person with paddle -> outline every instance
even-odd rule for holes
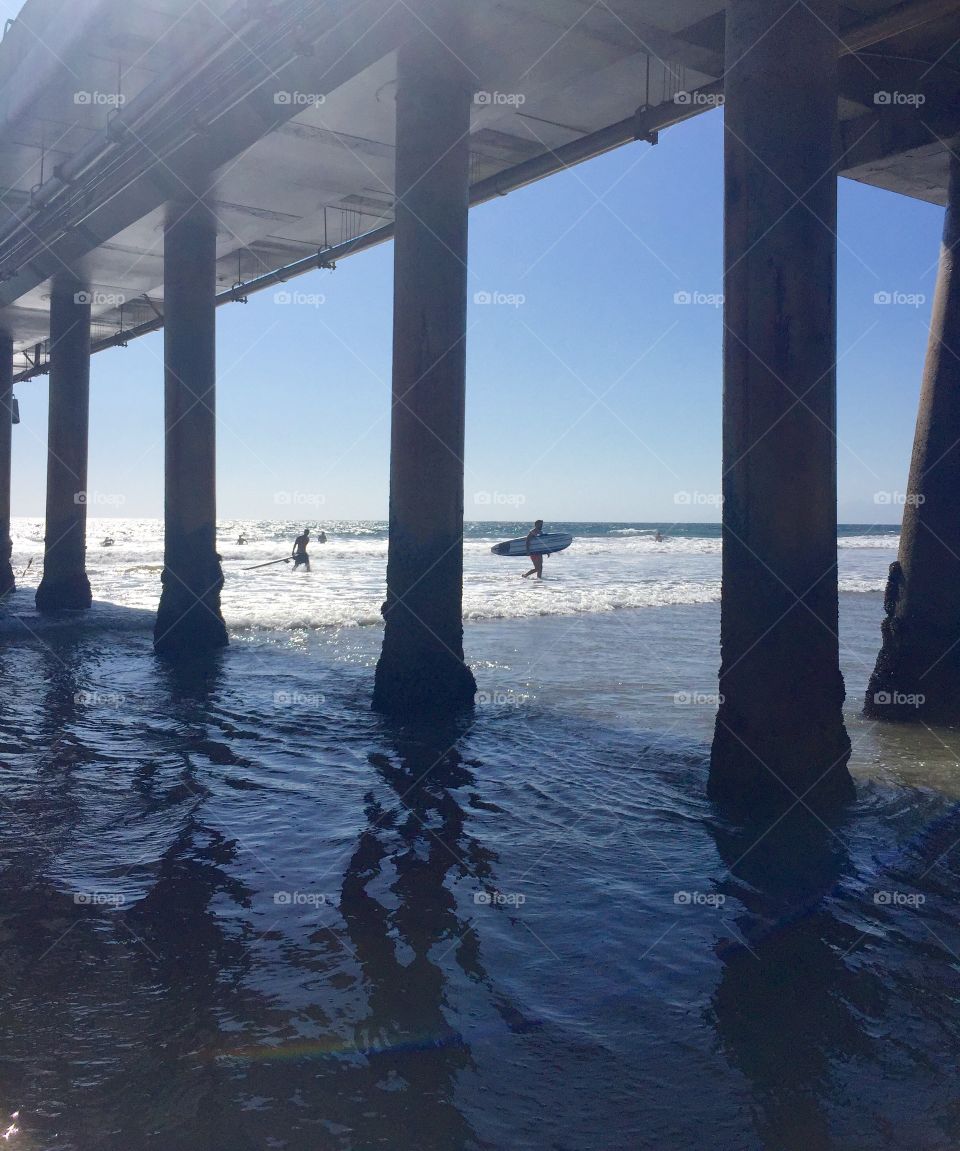
[[[523,574],[523,578],[527,578],[535,573],[538,579],[542,579],[543,557],[542,553],[535,553],[531,554],[530,548],[533,540],[543,535],[543,523],[542,519],[538,519],[526,537],[526,546],[527,554],[531,556],[531,562],[534,564],[531,570]]]
[[[302,564],[309,573],[310,569],[310,562],[307,550],[308,545],[310,541],[310,535],[309,528],[305,528],[303,533],[296,538],[293,547],[292,556],[294,559],[294,573]]]

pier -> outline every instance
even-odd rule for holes
[[[454,715],[471,705],[477,685],[464,660],[462,607],[469,208],[619,147],[654,148],[660,133],[726,105],[722,656],[710,794],[734,805],[833,804],[851,795],[837,632],[836,391],[837,181],[841,176],[949,208],[899,560],[891,576],[880,656],[865,706],[876,718],[956,717],[960,695],[960,519],[954,506],[960,478],[960,284],[955,251],[960,239],[960,0],[644,0],[591,4],[584,0],[409,0],[286,0],[280,3],[91,3],[65,21],[52,0],[28,0],[0,44],[0,591],[14,588],[9,559],[11,388],[48,384],[50,396],[44,572],[35,603],[42,613],[84,610],[92,600],[85,567],[88,412],[93,356],[164,328],[165,557],[154,647],[165,659],[185,660],[227,644],[216,541],[216,309],[387,241],[394,243],[394,335],[389,549],[382,653],[370,691],[375,708],[392,716]],[[898,708],[899,696],[919,694],[925,708]]]

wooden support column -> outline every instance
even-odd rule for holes
[[[159,653],[186,659],[226,645],[227,631],[219,608],[223,577],[216,545],[216,467],[215,362],[216,222],[206,203],[201,199],[169,204],[164,244],[165,384],[165,540],[161,598],[155,630],[155,648]]]
[[[42,612],[90,608],[93,598],[85,569],[86,535],[90,360],[90,296],[83,286],[71,277],[58,277],[52,284],[50,307],[50,352],[47,480],[44,570],[36,595],[36,607]]]
[[[875,718],[956,723],[960,718],[960,160],[951,155],[949,189],[938,277],[897,561],[891,567],[885,605],[887,615],[882,626],[883,645],[866,694],[865,711]]]
[[[709,791],[714,798],[745,808],[788,807],[799,799],[811,806],[851,795],[852,783],[846,767],[850,747],[842,716],[844,688],[839,666],[836,536],[836,281],[838,38],[838,0],[728,0],[725,136],[725,321],[723,447],[724,474],[721,698],[712,753]]]
[[[422,32],[400,49],[397,100],[394,342],[390,491],[390,526],[384,644],[376,674],[374,708],[397,716],[453,711],[472,704],[477,684],[464,662],[462,614],[465,395],[470,122],[472,89],[466,69],[446,45],[456,42],[454,30],[440,38]]]

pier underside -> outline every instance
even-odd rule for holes
[[[950,184],[951,152],[960,136],[960,0],[608,0],[480,0],[466,7],[451,0],[291,0],[273,5],[95,0],[64,21],[54,0],[29,0],[0,43],[0,181],[0,415],[9,407],[10,384],[50,374],[50,413],[45,572],[36,602],[44,611],[87,607],[91,597],[84,564],[90,354],[165,327],[166,550],[155,648],[179,659],[226,644],[216,539],[215,308],[391,239],[396,243],[389,553],[383,650],[375,679],[374,706],[397,716],[469,708],[477,685],[462,656],[462,547],[468,207],[625,144],[650,148],[664,130],[726,103],[723,654],[710,790],[719,800],[761,805],[831,802],[850,794],[837,635],[836,506],[836,198],[840,174],[940,205],[951,202],[907,515],[871,712],[900,718],[879,696],[918,693],[925,679],[931,714],[952,714],[960,672],[960,538],[951,506],[960,476],[957,360],[956,183]],[[9,561],[9,420],[0,440],[0,594],[13,587]]]

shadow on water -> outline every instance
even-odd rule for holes
[[[284,1126],[292,1147],[368,1148],[388,1146],[437,1151],[465,1151],[483,1146],[456,1100],[459,1077],[472,1066],[469,1042],[454,1020],[460,1007],[449,987],[445,961],[451,957],[466,980],[489,987],[471,921],[461,914],[449,885],[460,878],[490,884],[495,856],[466,831],[466,817],[455,793],[476,783],[470,767],[455,748],[465,730],[455,725],[395,728],[385,723],[380,737],[388,750],[368,753],[375,784],[363,796],[365,819],[347,861],[340,887],[337,924],[320,926],[288,956],[305,969],[319,967],[327,980],[327,999],[334,1000],[333,989],[350,988],[361,997],[359,1006],[339,1027],[331,1020],[325,1040],[260,1047],[239,1054],[256,1095],[276,1099],[290,1097],[292,1083],[303,1117],[286,1115]],[[277,1118],[251,1116],[250,1127],[266,1136]]]
[[[832,1146],[825,1106],[830,1093],[830,1053],[845,1050],[851,1059],[867,1053],[852,1008],[859,998],[865,1011],[877,989],[844,965],[843,952],[856,944],[856,932],[839,939],[838,925],[824,910],[825,899],[851,870],[844,843],[831,828],[801,809],[771,826],[715,826],[711,832],[730,877],[718,888],[726,897],[738,900],[744,910],[728,924],[733,937],[718,944],[724,971],[712,999],[717,1032],[730,1058],[751,1082],[763,1147],[824,1151]]]
[[[447,1151],[499,1147],[551,1151],[697,1146],[707,1129],[721,1146],[778,1151],[948,1151],[960,1133],[950,1076],[960,1075],[960,1011],[957,1006],[960,809],[935,796],[868,785],[844,821],[829,827],[810,815],[755,829],[720,822],[705,798],[705,749],[519,705],[478,715],[475,724],[400,728],[370,717],[349,683],[308,716],[275,707],[273,686],[308,687],[317,668],[238,649],[184,669],[151,659],[148,635],[114,640],[62,633],[0,653],[5,705],[0,721],[0,1112],[21,1108],[24,1151],[60,1147],[68,1151],[362,1151],[376,1147]],[[717,876],[720,916],[677,907],[676,893]],[[299,885],[329,894],[316,906],[280,906],[276,895]],[[500,883],[528,898],[522,909],[488,906]]]
[[[879,858],[852,857],[849,844],[857,839],[854,822],[872,814],[862,809],[832,826],[802,808],[768,826],[713,825],[710,830],[728,874],[716,889],[742,909],[725,920],[717,948],[724,969],[711,999],[710,1014],[725,1053],[751,1084],[751,1111],[762,1148],[778,1151],[874,1151],[878,1148],[954,1148],[960,1112],[936,1086],[944,1074],[957,1074],[957,1020],[954,992],[959,961],[956,951],[957,917],[953,906],[937,908],[931,901],[938,882],[930,873],[960,841],[960,806],[940,817],[933,847],[929,827]],[[940,1044],[949,1034],[951,1044],[940,1053]]]

